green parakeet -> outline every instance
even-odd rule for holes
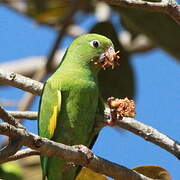
[[[104,106],[100,99],[100,94],[97,79],[98,71],[102,68],[117,66],[119,57],[115,51],[111,40],[103,36],[96,34],[86,34],[75,39],[67,50],[59,66],[54,74],[49,78],[45,84],[41,98],[39,113],[38,130],[40,136],[45,137],[54,141],[63,143],[69,145],[76,145],[83,144],[91,149],[97,136],[97,132],[95,130],[96,122],[103,120]],[[74,179],[80,167],[69,167],[68,162],[57,158],[41,157],[41,161],[43,174],[43,178],[47,177],[48,180],[70,180]]]

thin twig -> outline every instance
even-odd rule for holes
[[[14,118],[21,119],[38,120],[37,119],[38,112],[37,114],[37,112],[29,111],[6,111],[14,117]]]
[[[60,143],[57,143],[53,141],[51,141],[45,138],[42,138],[32,133],[31,133],[24,129],[19,129],[14,127],[7,123],[1,123],[0,126],[0,134],[6,135],[10,137],[14,137],[17,136],[21,138],[22,140],[22,145],[29,147],[40,152],[41,156],[52,157],[58,157],[74,163],[77,164],[84,166],[91,169],[95,171],[106,175],[116,179],[131,180],[151,180],[153,179],[144,176],[134,171],[123,166],[118,165],[109,161],[94,155],[93,154],[91,159],[88,158],[88,154],[87,154],[80,150],[72,146],[65,145]]]
[[[0,98],[0,105],[3,106],[13,107],[17,107],[17,102],[18,101],[14,100],[10,99],[12,100],[4,98]]]
[[[12,155],[18,151],[22,146],[20,143],[20,138],[18,137],[10,137],[9,140],[8,145],[4,147],[0,150],[0,158],[5,158]],[[12,116],[0,106],[0,117],[3,121],[8,123],[12,125],[17,128],[23,128],[23,126],[19,123],[16,121],[16,119]]]
[[[0,117],[3,121],[8,123],[16,127],[22,128],[22,125],[16,121],[17,120],[6,111],[5,110],[1,105],[0,107]]]
[[[32,77],[33,74],[38,71],[42,71],[42,70],[45,66],[47,62],[47,60],[45,56],[31,56],[33,57],[28,57],[20,59],[15,60],[11,60],[11,62],[8,62],[0,63],[0,69],[4,69],[2,70],[11,72],[10,71],[21,74],[22,75],[29,76],[27,77]],[[55,56],[54,59],[55,61],[53,65],[53,72],[57,66],[60,62],[65,52],[65,49],[62,49],[57,51]],[[0,83],[1,86],[3,84],[1,83]]]
[[[12,10],[23,15],[25,15],[25,14],[27,11],[27,6],[26,6],[24,1],[20,0],[16,1],[8,0],[1,0],[1,3],[3,3],[7,5],[7,7],[11,8],[11,10]]]
[[[180,24],[180,7],[175,0],[161,0],[160,2],[156,2],[140,0],[103,0],[109,4],[114,5],[127,7],[134,8],[140,8],[145,10],[149,10],[158,12],[162,12],[167,14],[171,17],[179,24]]]
[[[20,149],[21,149],[22,146],[20,142],[21,142],[21,139],[18,137],[9,137],[9,141],[7,145],[1,149],[0,150],[0,159],[3,160],[7,159],[8,157],[13,155]]]
[[[51,50],[49,56],[48,54],[46,65],[45,67],[47,72],[52,72],[53,68],[54,70],[53,65],[54,60],[53,62],[56,53],[58,49],[59,45],[62,40],[63,36],[64,37],[66,30],[69,25],[69,20],[68,23],[66,23],[58,33],[58,34],[54,43]]]
[[[53,60],[56,52],[59,46],[59,45],[63,38],[65,34],[67,29],[72,22],[73,17],[77,10],[80,2],[80,0],[76,0],[72,2],[71,3],[71,10],[70,12],[64,20],[63,20],[61,28],[58,33],[57,37],[51,51],[50,52],[50,53],[47,59],[46,68],[47,71],[50,72],[52,71]]]
[[[0,163],[9,162],[9,161],[13,161],[27,157],[36,155],[40,155],[40,152],[35,150],[33,150],[29,148],[27,149],[18,151],[17,153],[13,155],[6,158],[7,159],[0,160]]]

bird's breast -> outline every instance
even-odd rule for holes
[[[98,91],[98,86],[96,82],[91,80],[86,80],[82,79],[78,78],[80,79],[74,79],[63,82],[62,83],[61,88],[62,86],[62,91],[73,91],[79,93],[77,92],[82,93],[97,93]]]

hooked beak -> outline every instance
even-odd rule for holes
[[[105,52],[101,54],[97,62],[97,64],[101,66],[104,70],[109,67],[112,67],[112,70],[116,65],[117,67],[119,65],[118,61],[120,57],[117,55],[119,52],[118,50],[116,53],[113,47],[109,47],[111,48],[108,48]]]

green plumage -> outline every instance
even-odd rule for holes
[[[54,141],[70,145],[77,145],[82,144],[88,147],[92,146],[96,135],[97,135],[94,130],[96,122],[102,120],[103,116],[103,106],[100,101],[98,84],[97,79],[97,74],[100,68],[94,65],[92,59],[96,59],[110,47],[114,47],[110,39],[96,34],[87,34],[80,37],[73,41],[65,54],[62,62],[54,74],[49,78],[45,84],[41,99],[39,114],[39,135],[50,139]],[[68,166],[66,161],[56,158],[41,157],[42,170],[44,178],[47,177],[48,180],[70,180],[75,178],[78,167],[73,168]],[[98,47],[93,47],[92,41],[96,40],[100,43]]]

